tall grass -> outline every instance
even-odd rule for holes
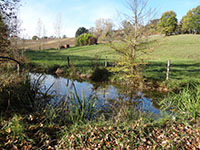
[[[84,92],[80,97],[76,92],[72,92],[68,91],[68,93],[66,96],[66,98],[62,98],[59,102],[54,104],[55,105],[51,104],[46,105],[45,110],[43,112],[45,116],[45,120],[47,124],[48,123],[54,124],[57,123],[61,125],[61,124],[70,125],[78,123],[82,123],[86,122],[95,118],[95,114],[97,113],[98,109],[97,105],[97,101],[95,97],[88,97],[84,96]]]
[[[166,98],[161,102],[162,108],[162,109],[167,110],[168,110],[174,113],[179,114],[184,117],[186,117],[189,119],[195,119],[199,117],[200,117],[200,84],[198,83],[191,83],[187,85],[187,86],[177,93],[172,93]]]

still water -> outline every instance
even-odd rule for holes
[[[103,106],[107,103],[114,100],[115,101],[122,101],[120,100],[127,101],[137,101],[139,106],[140,110],[144,111],[148,111],[158,115],[160,114],[160,110],[156,107],[151,98],[147,98],[142,92],[129,89],[128,87],[124,88],[118,87],[114,85],[102,84],[95,84],[84,81],[79,81],[61,77],[58,77],[51,75],[44,74],[44,75],[37,73],[30,73],[29,75],[32,83],[40,79],[40,83],[41,83],[40,87],[42,92],[46,92],[48,89],[48,93],[54,94],[57,98],[55,99],[58,101],[63,98],[67,95],[69,91],[72,92],[76,91],[78,95],[80,97],[84,94],[85,97],[95,96],[98,100],[99,106]]]

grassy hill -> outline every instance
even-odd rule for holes
[[[145,57],[146,61],[149,63],[143,71],[146,78],[154,80],[165,81],[167,61],[169,59],[171,60],[170,79],[182,80],[196,79],[200,77],[200,35],[177,35],[175,36],[164,37],[160,36],[154,36],[153,38],[157,39],[157,43],[155,43],[154,50]],[[67,64],[67,56],[71,57],[69,62],[77,68],[86,72],[94,65],[99,65],[103,66],[106,56],[108,57],[108,62],[113,62],[121,57],[112,49],[104,44],[100,44],[98,45],[78,47],[74,47],[58,51],[58,50],[29,51],[27,51],[27,55],[30,61],[43,66],[47,67],[55,65],[66,66]]]
[[[158,43],[157,43],[155,48],[151,54],[150,52],[146,58],[149,63],[144,71],[146,77],[151,78],[155,80],[159,80],[164,81],[165,79],[167,67],[167,62],[169,58],[171,61],[170,75],[170,79],[180,80],[185,81],[192,79],[198,79],[200,76],[200,35],[175,35],[177,36],[161,37],[163,38],[155,37],[158,38]]]
[[[155,38],[158,38],[158,44],[155,48],[151,54],[149,54],[150,58],[150,60],[155,61],[166,61],[169,59],[171,59],[171,61],[195,61],[200,59],[200,35],[175,35],[177,36],[160,37],[159,39],[159,36]]]

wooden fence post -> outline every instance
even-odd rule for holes
[[[106,68],[108,64],[107,60],[107,57],[106,55],[105,62],[105,66]]]
[[[166,80],[170,80],[169,79],[170,66],[171,61],[169,59],[168,62],[167,69]]]

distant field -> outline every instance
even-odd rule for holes
[[[25,49],[34,50],[38,50],[39,48],[39,43],[43,41],[34,40],[25,40],[24,43],[24,47]],[[53,49],[57,48],[57,40],[55,39],[44,39],[43,42],[44,48],[45,49]],[[63,38],[65,39],[60,39],[61,45],[69,44],[70,46],[74,46],[75,44],[75,38]],[[23,44],[22,45],[22,41],[18,41],[18,44],[21,48]]]
[[[175,36],[166,37],[158,36],[153,37],[159,41],[155,45],[154,50],[145,57],[146,61],[149,63],[143,71],[146,77],[154,80],[165,81],[167,61],[169,58],[171,61],[171,68],[170,79],[179,80],[183,80],[196,79],[200,78],[200,35],[177,35]],[[69,56],[71,64],[78,68],[85,70],[89,69],[92,65],[99,64],[103,65],[103,64],[107,55],[109,62],[113,62],[121,57],[113,49],[103,44],[99,44],[100,45],[78,47],[74,47],[58,51],[58,50],[31,51],[27,51],[27,55],[30,61],[43,66],[52,66],[56,64],[63,66],[67,65],[67,56]]]

